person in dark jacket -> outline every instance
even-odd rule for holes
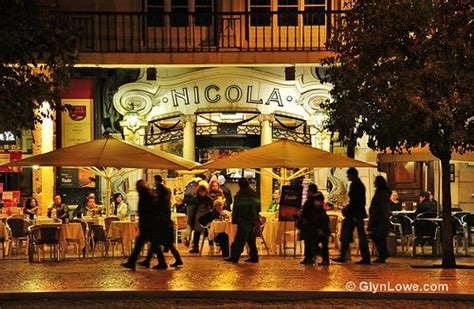
[[[437,204],[434,202],[430,201],[430,194],[427,190],[426,192],[422,192],[419,196],[419,203],[417,207],[415,212],[415,216],[417,216],[422,213],[430,212],[437,213]]]
[[[348,179],[351,183],[349,191],[349,203],[342,211],[343,216],[344,216],[341,239],[341,246],[340,257],[333,260],[336,262],[345,263],[348,258],[350,245],[354,229],[357,229],[359,240],[360,251],[363,259],[355,263],[360,264],[371,264],[367,239],[364,227],[364,219],[367,218],[367,213],[365,207],[366,200],[365,187],[364,185],[358,176],[358,170],[352,167],[348,169],[347,174]]]
[[[207,187],[203,185],[199,185],[197,190],[196,195],[193,199],[189,209],[188,220],[188,224],[194,232],[193,244],[193,248],[188,252],[193,253],[199,253],[199,242],[201,234],[204,231],[199,222],[200,217],[210,212],[213,208],[212,203],[212,199],[208,195],[208,191]]]
[[[139,234],[136,239],[134,248],[127,262],[121,265],[124,267],[135,270],[137,259],[144,245],[147,241],[151,241],[151,251],[157,254],[159,264],[154,268],[159,269],[166,269],[167,266],[164,255],[158,244],[158,240],[156,236],[158,233],[157,228],[159,220],[159,211],[153,205],[153,195],[147,183],[143,180],[138,180],[136,186],[139,197],[138,209],[139,221]]]
[[[395,190],[394,189],[391,193],[390,198],[390,202],[389,206],[391,211],[402,211],[402,203],[400,202],[398,192]]]
[[[311,196],[305,201],[301,215],[298,219],[297,226],[300,230],[300,236],[303,241],[304,239],[305,248],[304,259],[300,264],[309,265],[314,265],[316,257],[316,249],[321,243],[321,250],[322,260],[318,265],[329,265],[329,252],[328,245],[330,232],[329,223],[329,218],[323,206],[324,202],[324,197],[322,193],[319,192]]]
[[[159,176],[158,181],[155,175],[155,185],[156,185],[153,198],[153,206],[157,214],[156,228],[154,230],[158,245],[164,247],[165,251],[169,250],[175,259],[174,263],[169,266],[174,267],[178,267],[184,264],[179,253],[174,244],[174,224],[171,218],[171,200],[170,202],[171,194],[171,190],[162,183],[161,175]],[[148,268],[149,266],[154,252],[150,249],[145,260],[139,263],[140,265]],[[160,265],[160,263],[152,268],[156,269],[164,269],[165,267]]]
[[[232,223],[237,225],[237,232],[231,247],[231,256],[224,260],[230,262],[237,263],[243,250],[245,243],[247,243],[249,247],[249,253],[250,257],[244,262],[257,263],[259,260],[258,251],[256,245],[256,228],[258,228],[258,221],[261,208],[259,198],[256,192],[250,188],[248,180],[245,178],[240,178],[238,182],[239,190],[235,196],[232,217]]]
[[[377,249],[378,255],[377,259],[372,262],[377,263],[384,263],[389,254],[387,247],[387,237],[389,233],[390,226],[390,222],[389,220],[391,213],[389,206],[390,204],[390,192],[387,186],[386,180],[381,176],[376,176],[374,183],[376,190],[372,199],[369,211],[369,217],[368,232]]]

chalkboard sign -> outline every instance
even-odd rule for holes
[[[299,217],[302,201],[303,186],[283,186],[281,194],[279,210],[279,221],[294,221]]]

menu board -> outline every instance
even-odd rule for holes
[[[295,221],[299,217],[301,209],[303,188],[300,184],[299,186],[283,186],[281,194],[279,210],[279,221]]]
[[[62,104],[64,108],[62,115],[62,147],[67,147],[93,140],[93,131],[94,127],[93,122],[93,108],[94,104],[92,99],[63,99]],[[68,168],[66,169],[61,169],[59,179],[59,185],[63,188],[95,188],[95,174],[89,171]]]

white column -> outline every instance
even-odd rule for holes
[[[42,167],[39,169],[33,171],[33,195],[38,199],[40,207],[40,214],[46,215],[47,207],[52,203],[54,191],[54,167]],[[34,131],[34,139],[35,143],[33,147],[33,153],[34,155],[48,152],[54,150],[54,123],[52,119],[48,117],[45,117],[40,124],[37,124]],[[41,112],[45,114],[51,113],[50,104],[45,101],[41,106]]]
[[[184,130],[183,135],[183,158],[195,161],[195,131],[196,115],[184,115],[180,117],[183,122],[183,126]]]
[[[261,204],[262,210],[265,210],[270,204],[272,200],[272,177],[267,175],[261,174],[260,177],[260,190]],[[274,120],[273,115],[269,114],[261,114],[258,118],[261,124],[261,145],[269,144],[273,142],[272,133],[272,123]],[[266,169],[270,171],[272,169]]]
[[[143,120],[140,116],[133,115],[133,119],[128,119],[129,115],[125,115],[124,120],[119,123],[124,128],[124,132],[125,140],[131,143],[139,145],[145,145],[145,129],[148,124],[147,120]],[[144,178],[143,169],[138,169],[138,170],[128,173],[129,190],[127,193],[127,201],[131,214],[136,213],[138,209],[138,202],[139,196],[136,190],[136,182],[139,180]],[[106,196],[103,198],[111,198]],[[103,187],[104,189],[105,184],[104,182]]]

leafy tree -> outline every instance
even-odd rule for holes
[[[57,7],[44,5],[35,0],[3,0],[0,6],[0,131],[13,131],[18,133],[22,129],[33,128],[36,123],[41,120],[40,114],[35,112],[43,101],[47,101],[54,110],[61,105],[59,99],[61,89],[68,84],[71,72],[77,57],[77,40],[71,28],[67,18]]]
[[[454,1],[445,0],[435,1],[405,0],[364,0],[353,3],[334,31],[328,45],[336,52],[334,57],[326,59],[324,63],[330,65],[326,80],[334,85],[331,93],[334,101],[323,104],[328,116],[327,129],[339,132],[339,137],[346,142],[367,135],[371,149],[397,151],[408,150],[414,146],[428,144],[433,155],[440,159],[442,167],[443,215],[442,241],[443,253],[442,267],[448,268],[456,265],[453,249],[451,219],[451,196],[449,174],[449,167],[452,151],[464,152],[472,150],[474,143],[474,107],[472,95],[473,75],[473,25],[471,1],[462,0]]]

